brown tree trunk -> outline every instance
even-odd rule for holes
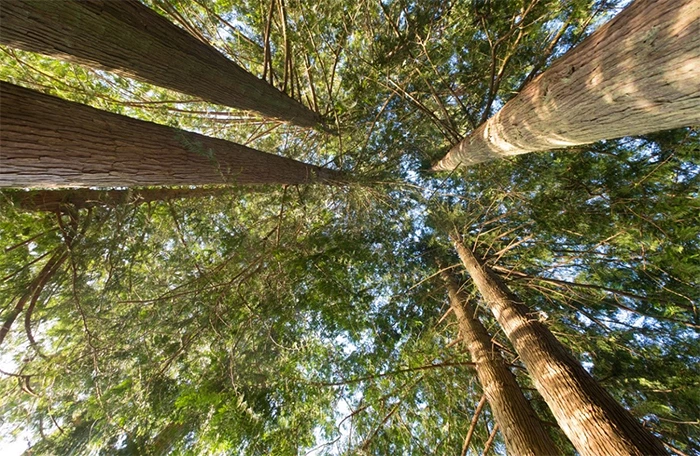
[[[700,123],[700,3],[696,0],[637,0],[616,17],[558,60],[505,105],[500,111],[453,148],[433,168],[436,172],[520,154],[556,149],[630,135],[637,135]]]
[[[264,81],[249,73],[214,49],[176,26],[154,11],[135,0],[3,0],[0,4],[0,42],[9,46],[39,53],[130,77],[195,96],[211,102],[240,109],[256,111],[265,116],[291,122],[301,126],[315,126],[320,120],[318,115]]]
[[[63,206],[70,206],[76,209],[82,209],[100,206],[116,206],[128,204],[142,204],[159,201],[169,201],[177,199],[194,198],[201,198],[231,193],[230,187],[217,187],[175,188],[164,187],[160,188],[134,189],[114,190],[74,189],[48,190],[34,190],[30,191],[12,190],[1,193],[17,207],[26,211],[59,212]]]
[[[667,455],[661,442],[642,427],[632,415],[611,397],[537,318],[529,313],[528,309],[489,268],[476,258],[472,251],[464,246],[458,234],[452,233],[451,237],[464,266],[528,370],[536,387],[547,403],[561,428],[582,456],[621,455]]]
[[[226,184],[297,184],[338,180],[341,176],[337,172],[248,148],[238,144],[152,123],[113,114],[9,84],[0,81],[0,187],[54,188],[59,187],[112,187]]]
[[[507,366],[498,349],[494,347],[487,331],[475,315],[476,310],[467,297],[460,289],[459,285],[451,274],[443,269],[441,274],[448,288],[451,307],[458,321],[461,336],[474,362],[478,377],[496,422],[500,427],[509,454],[524,456],[529,455],[535,456],[556,455],[560,453],[522,392],[514,376]]]

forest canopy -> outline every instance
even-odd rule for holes
[[[439,173],[429,170],[450,148],[472,133],[555,61],[616,15],[630,2],[613,0],[327,1],[314,4],[297,0],[143,0],[149,9],[293,100],[310,118],[299,122],[255,109],[236,109],[216,101],[113,71],[7,45],[0,46],[0,81],[169,129],[181,144],[204,136],[224,141],[310,165],[302,181],[283,183],[272,170],[260,185],[206,181],[169,185],[87,185],[82,188],[0,189],[0,436],[30,454],[277,454],[281,455],[400,454],[507,454],[506,434],[499,424],[451,296],[459,296],[472,319],[485,329],[494,358],[511,374],[544,431],[561,454],[584,454],[561,427],[532,371],[454,247],[461,242],[479,265],[528,307],[528,317],[554,336],[593,379],[671,454],[700,456],[700,140],[697,125],[512,157]],[[184,148],[215,164],[221,176],[224,162],[188,142]],[[449,295],[445,272],[456,285]]]

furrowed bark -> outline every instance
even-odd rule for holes
[[[557,61],[547,70],[524,88],[516,97],[507,102],[501,110],[448,152],[446,156],[433,166],[434,171],[449,170],[478,163],[531,152],[557,149],[631,135],[638,135],[700,123],[700,3],[696,0],[637,0],[613,19]]]
[[[522,392],[514,376],[507,366],[498,349],[494,347],[487,331],[475,315],[475,309],[450,272],[442,270],[441,275],[448,289],[451,307],[457,319],[463,340],[474,362],[479,380],[496,422],[500,427],[509,454],[525,456],[530,455],[535,456],[556,455],[560,453]]]
[[[311,127],[321,122],[319,116],[298,102],[242,68],[211,47],[179,28],[157,13],[135,0],[3,0],[0,4],[0,42],[9,46],[46,55],[140,80],[195,96],[211,102],[239,109],[256,111],[264,116],[290,122],[300,126]]]
[[[234,143],[102,111],[6,83],[0,83],[0,187],[37,188],[78,187],[111,187],[237,184],[299,184],[317,182],[331,183],[342,179],[340,173],[275,155],[262,152]]]
[[[666,455],[663,445],[659,440],[641,426],[639,422],[611,396],[600,385],[537,318],[529,313],[528,309],[487,266],[477,259],[471,250],[465,247],[457,233],[452,233],[451,238],[466,270],[525,365],[536,387],[547,403],[561,428],[582,456],[619,455]]]

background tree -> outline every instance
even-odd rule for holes
[[[523,394],[513,375],[503,360],[500,351],[491,341],[491,337],[478,319],[475,306],[470,304],[468,295],[463,291],[451,272],[442,267],[440,273],[447,287],[452,311],[460,326],[460,336],[467,347],[474,362],[478,377],[498,426],[503,435],[508,452],[519,454],[548,454],[555,455],[559,453],[555,445],[545,430],[543,425]]]
[[[531,310],[486,266],[478,260],[470,248],[465,245],[457,231],[449,233],[464,267],[508,338],[530,373],[538,390],[542,394],[563,430],[580,453],[593,455],[602,453],[655,454],[664,454],[664,449],[660,441],[650,434],[589,375],[582,366],[541,322],[531,314]]]
[[[72,1],[50,2],[27,0],[12,0],[3,3],[0,14],[3,24],[2,43],[14,47],[43,54],[154,83],[213,102],[240,109],[257,111],[269,117],[285,120],[303,126],[314,126],[319,123],[319,117],[299,103],[249,73],[197,38],[176,26],[136,0],[125,0],[118,5],[92,1]]]
[[[661,130],[694,125],[700,122],[700,99],[696,89],[700,80],[700,55],[696,30],[700,17],[700,8],[695,1],[652,1],[638,0],[557,61],[545,72],[530,83],[511,100],[492,118],[482,124],[465,139],[450,149],[447,155],[433,166],[433,170],[449,170],[459,166],[531,152],[555,149],[624,136],[651,133]]]

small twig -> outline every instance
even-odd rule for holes
[[[662,442],[664,446],[674,453],[678,455],[679,456],[687,456],[689,455],[685,453],[680,450],[674,446],[671,445],[665,442]]]
[[[482,456],[486,456],[490,450],[495,439],[497,433],[499,429],[499,424],[495,424],[488,439],[485,444]]]
[[[466,456],[472,438],[480,415],[485,405],[487,400],[485,395],[482,396],[476,407],[473,417],[470,423],[470,426],[466,436],[462,447],[461,456]]]
[[[278,216],[278,221],[276,233],[276,246],[279,247],[280,240],[281,234],[281,228],[283,219],[285,198],[287,193],[288,185],[284,185],[283,189],[283,193],[281,198],[279,215]]]

